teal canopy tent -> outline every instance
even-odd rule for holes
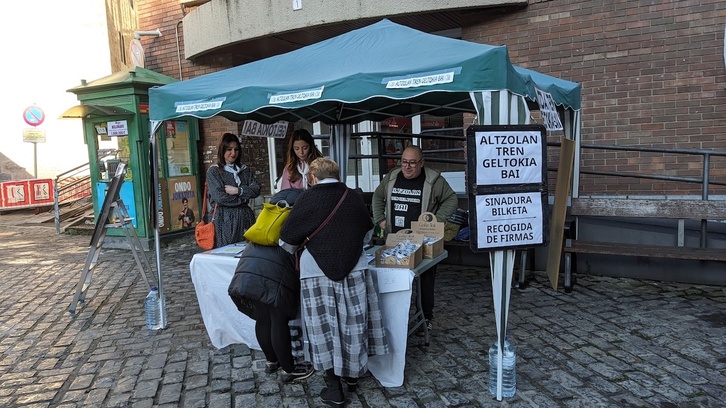
[[[334,125],[330,143],[334,158],[343,166],[347,162],[347,138],[351,131],[348,125],[367,120],[379,121],[396,116],[407,117],[424,114],[443,116],[466,112],[497,118],[516,110],[524,121],[530,107],[537,108],[537,89],[548,92],[567,120],[573,118],[570,114],[580,111],[580,85],[525,69],[513,66],[510,62],[506,46],[495,46],[448,38],[419,31],[385,20],[376,23],[291,52],[149,90],[149,111],[154,129],[161,121],[187,116],[204,119],[219,115],[234,121],[250,119],[263,123],[304,120]],[[507,103],[495,95],[503,92],[512,96]],[[568,137],[577,140],[574,133],[580,127],[572,124]],[[340,174],[345,178],[347,170],[343,167]],[[521,106],[505,106],[498,103],[516,104]]]
[[[333,124],[352,124],[367,120],[379,121],[394,116],[411,116],[425,113],[442,116],[463,112],[475,112],[469,93],[473,91],[506,91],[526,97],[531,102],[536,101],[535,86],[551,93],[557,104],[572,110],[580,110],[580,85],[512,66],[505,46],[493,46],[443,37],[418,31],[383,19],[375,24],[287,53],[150,90],[150,120],[161,121],[186,116],[208,118],[219,115],[235,121],[250,119],[264,123],[305,120]]]
[[[479,124],[524,124],[529,122],[529,109],[541,109],[537,101],[549,101],[548,111],[564,118],[563,128],[565,137],[579,142],[580,85],[511,65],[506,46],[494,46],[443,37],[418,31],[386,20],[294,51],[195,78],[150,89],[149,115],[152,122],[152,152],[156,154],[154,133],[162,121],[188,116],[204,119],[219,115],[234,121],[253,120],[264,123],[305,120],[333,125],[330,141],[331,154],[341,167],[341,177],[345,180],[349,138],[353,124],[367,120],[380,121],[392,117],[408,117],[424,114],[444,116],[465,112],[476,114]],[[492,278],[499,336],[506,328],[509,293],[506,282],[511,282],[511,265]],[[496,251],[498,259],[492,259],[492,265],[507,264],[503,251]]]

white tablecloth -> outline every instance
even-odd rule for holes
[[[238,259],[231,256],[202,253],[195,254],[190,264],[191,277],[194,284],[200,309],[207,332],[213,345],[217,348],[223,348],[231,344],[240,343],[245,344],[249,347],[260,350],[254,330],[255,322],[239,311],[228,294],[228,288],[234,274]]]
[[[379,289],[386,286],[381,279],[396,279],[401,281],[407,288],[403,290],[379,293],[379,304],[383,319],[383,324],[386,329],[389,343],[390,353],[386,355],[369,357],[368,368],[372,375],[385,387],[398,387],[403,384],[407,341],[408,324],[414,274],[411,270],[390,268],[370,268]]]
[[[219,349],[235,343],[242,343],[251,348],[260,350],[254,331],[254,321],[238,311],[228,294],[228,287],[239,259],[232,256],[202,253],[194,255],[190,265],[191,274],[204,323],[213,345]],[[409,315],[414,275],[414,271],[406,269],[372,267],[371,270],[378,284],[380,305],[384,324],[387,331],[391,353],[383,356],[374,356],[370,358],[368,368],[372,375],[385,387],[397,387],[403,385]],[[429,265],[424,265],[426,269],[434,264],[427,260]]]

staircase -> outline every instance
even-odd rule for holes
[[[57,234],[65,232],[91,235],[95,228],[95,223],[93,207],[90,163],[85,163],[56,176],[54,187],[54,218]],[[116,157],[119,151],[115,149],[100,149],[98,153],[99,161],[107,157]]]
[[[92,235],[95,228],[95,219],[92,202],[90,202],[83,211],[78,212],[75,216],[69,216],[66,220],[61,220],[61,231],[69,234],[78,235]],[[65,221],[65,226],[63,223]]]

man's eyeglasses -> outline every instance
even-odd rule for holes
[[[401,165],[403,166],[407,166],[414,167],[418,165],[424,159],[419,159],[421,160],[413,161],[401,160]]]

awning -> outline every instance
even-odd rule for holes
[[[135,113],[119,107],[111,106],[89,105],[77,105],[70,108],[63,113],[59,118],[63,119],[68,118],[85,118],[107,116],[132,115]]]

